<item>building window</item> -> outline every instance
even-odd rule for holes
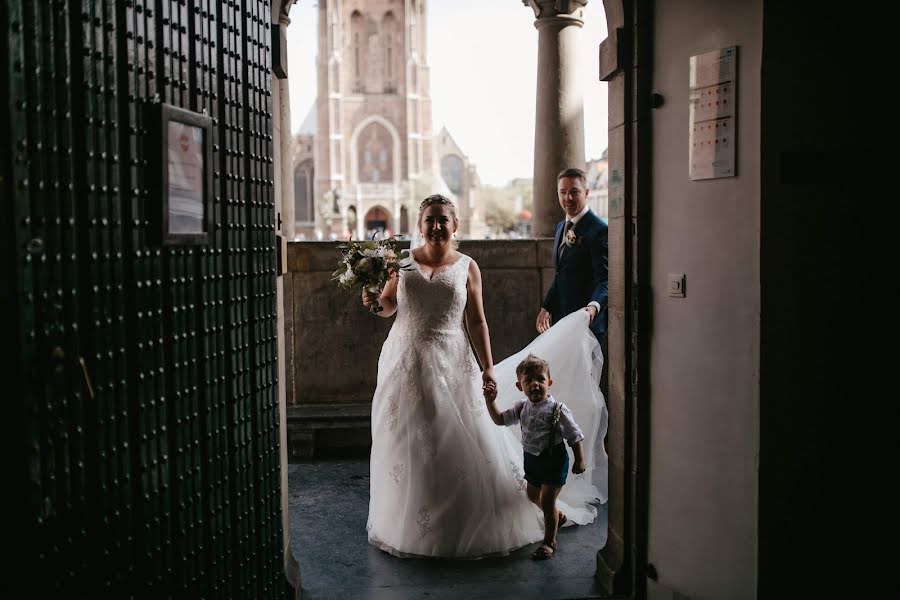
[[[299,165],[294,172],[294,184],[295,222],[312,222],[314,218],[313,194],[312,192],[313,176],[312,178],[313,165],[312,161],[308,160]]]
[[[396,20],[392,12],[387,12],[383,20],[382,28],[384,39],[384,59],[385,63],[384,70],[385,75],[384,82],[384,93],[395,93],[397,89],[396,75],[398,66],[394,64],[395,58],[394,40],[396,36],[397,28]]]
[[[380,183],[393,181],[393,162],[391,137],[387,129],[379,123],[371,123],[363,129],[358,139],[358,177],[360,183]]]
[[[464,169],[463,162],[460,157],[454,154],[450,154],[443,157],[441,161],[441,174],[449,189],[456,195],[460,195],[463,190],[464,176]]]
[[[411,234],[409,223],[409,212],[406,206],[402,206],[400,213],[400,234]]]
[[[352,55],[351,59],[353,63],[353,88],[355,92],[362,92],[364,88],[364,75],[366,71],[366,48],[363,47],[363,42],[366,38],[366,28],[364,19],[359,11],[354,11],[351,16],[351,25]]]

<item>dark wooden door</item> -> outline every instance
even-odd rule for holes
[[[205,595],[227,597],[269,597],[283,594],[276,355],[275,254],[270,76],[270,7],[266,1],[99,0],[31,2],[13,0],[0,9],[8,44],[3,76],[7,102],[4,114],[3,189],[10,201],[4,206],[3,224],[8,235],[4,305],[9,311],[16,359],[9,387],[14,393],[18,453],[24,464],[22,525],[28,526],[22,561],[39,573],[35,591],[86,592],[92,596]],[[208,190],[212,222],[209,244],[160,247],[153,241],[159,208],[154,120],[160,102],[212,118],[212,189]]]

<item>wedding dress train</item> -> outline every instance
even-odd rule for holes
[[[429,279],[418,267],[400,273],[397,315],[379,358],[377,388],[373,399],[368,536],[371,543],[395,555],[470,558],[501,555],[543,538],[543,516],[526,497],[519,428],[499,427],[492,422],[485,408],[480,374],[463,325],[469,257],[463,254],[453,265]],[[595,501],[606,502],[606,456],[602,449],[607,413],[598,384],[603,359],[596,341],[587,326],[587,313],[581,311],[563,319],[521,351],[494,366],[499,389],[498,408],[503,411],[522,396],[515,386],[515,366],[530,351],[549,361],[554,384],[550,393],[570,407],[586,438],[583,444],[589,470],[577,476],[570,473],[558,504],[571,523],[586,524],[596,517]]]

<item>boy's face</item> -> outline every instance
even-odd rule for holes
[[[540,402],[546,399],[549,394],[549,389],[552,384],[552,380],[544,369],[531,372],[527,371],[519,375],[516,385],[519,390],[524,392],[530,401],[534,403]]]

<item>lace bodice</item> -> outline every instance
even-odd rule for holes
[[[468,268],[471,257],[462,254],[456,262],[430,279],[421,271],[417,262],[413,261],[413,269],[401,271],[397,295],[398,303],[397,318],[392,328],[392,335],[410,336],[420,341],[433,341],[464,333],[463,322],[467,298],[467,286]]]

